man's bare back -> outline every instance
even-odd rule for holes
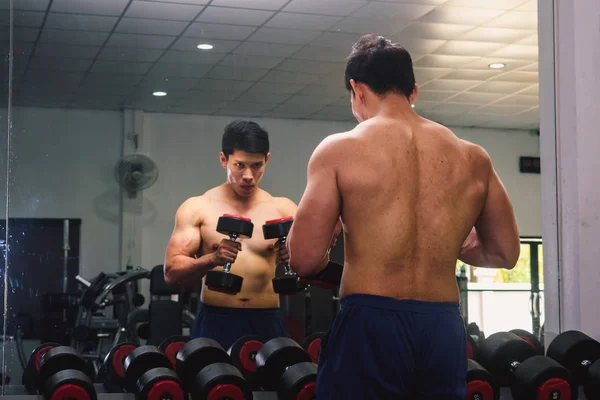
[[[232,199],[225,184],[208,191],[200,196],[191,198],[184,203],[180,209],[182,214],[177,217],[187,223],[188,228],[187,243],[184,250],[177,244],[184,242],[183,237],[179,238],[175,235],[174,244],[167,249],[167,258],[171,257],[179,251],[197,258],[214,253],[223,239],[228,237],[217,232],[216,228],[219,217],[224,214],[233,214],[250,218],[254,224],[253,237],[248,239],[240,238],[241,248],[231,268],[231,272],[244,278],[241,292],[236,295],[225,294],[211,290],[203,284],[201,294],[202,303],[221,307],[240,308],[260,308],[279,307],[279,296],[273,291],[272,280],[275,275],[275,263],[277,252],[275,245],[277,240],[264,240],[261,226],[268,220],[294,215],[295,205],[287,198],[274,197],[260,188],[250,203],[241,203]],[[200,278],[204,284],[205,272],[196,275],[190,285],[199,284]],[[216,266],[213,270],[222,270],[222,266]]]
[[[356,293],[375,294],[394,298],[449,302],[459,301],[455,275],[456,261],[462,244],[478,217],[485,201],[491,165],[487,154],[479,147],[459,139],[448,129],[416,115],[411,119],[384,117],[376,117],[361,124],[352,131],[333,138],[339,163],[332,159],[332,164],[341,166],[337,169],[338,186],[343,199],[342,218],[344,224],[345,266],[341,296]],[[378,194],[365,197],[366,193]]]

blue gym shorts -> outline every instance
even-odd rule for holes
[[[202,337],[214,339],[227,351],[240,337],[251,335],[256,335],[266,342],[271,339],[279,337],[291,337],[284,322],[280,308],[241,308],[221,307],[203,304],[199,301],[199,311],[196,318],[195,325],[191,333],[191,339]]]
[[[319,359],[316,395],[319,400],[378,399],[411,399],[464,400],[466,396],[467,352],[466,347],[466,329],[457,303],[441,303],[394,299],[380,296],[358,294],[344,297],[341,301],[341,308],[330,330],[322,341]]]

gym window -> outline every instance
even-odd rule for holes
[[[476,323],[486,336],[499,331],[508,331],[514,329],[524,329],[538,336],[543,325],[543,246],[541,237],[522,237],[520,257],[514,269],[510,270],[472,267],[457,260],[457,276],[467,276],[467,295],[461,290],[463,316],[467,323]]]

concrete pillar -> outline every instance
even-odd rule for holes
[[[545,323],[546,343],[550,342],[559,332],[572,329],[580,330],[600,341],[600,319],[597,314],[600,303],[600,157],[600,51],[600,2],[596,0],[539,0],[539,50],[542,186],[545,293]]]

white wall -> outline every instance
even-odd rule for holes
[[[87,278],[103,270],[113,271],[117,270],[120,226],[120,203],[119,188],[113,176],[113,169],[121,153],[122,114],[117,112],[36,108],[12,108],[13,123],[10,147],[11,151],[9,201],[9,218],[82,218],[81,235],[81,253],[80,270]],[[0,142],[0,159],[5,159],[7,142]],[[4,186],[0,191],[4,194]]]
[[[31,108],[15,108],[13,114],[10,217],[82,218],[82,245],[81,272],[88,277],[103,271],[114,271],[118,268],[120,232],[119,188],[114,178],[113,169],[121,154],[123,124],[121,112]],[[217,161],[223,128],[233,118],[170,114],[146,113],[144,117],[142,151],[150,155],[157,163],[160,171],[158,182],[144,193],[142,214],[139,218],[129,215],[124,218],[125,223],[136,223],[142,230],[142,266],[149,267],[162,263],[166,244],[171,233],[176,208],[186,199],[224,182],[225,172]],[[261,186],[275,195],[287,196],[297,202],[301,198],[306,182],[306,166],[312,150],[326,135],[350,129],[355,124],[315,121],[254,119],[270,132],[272,157]],[[538,154],[538,137],[523,131],[512,131],[454,128],[458,136],[480,144],[487,149],[514,202],[521,235],[540,235],[540,176],[521,174],[518,170],[518,156]],[[5,153],[6,142],[0,144],[0,161]]]

